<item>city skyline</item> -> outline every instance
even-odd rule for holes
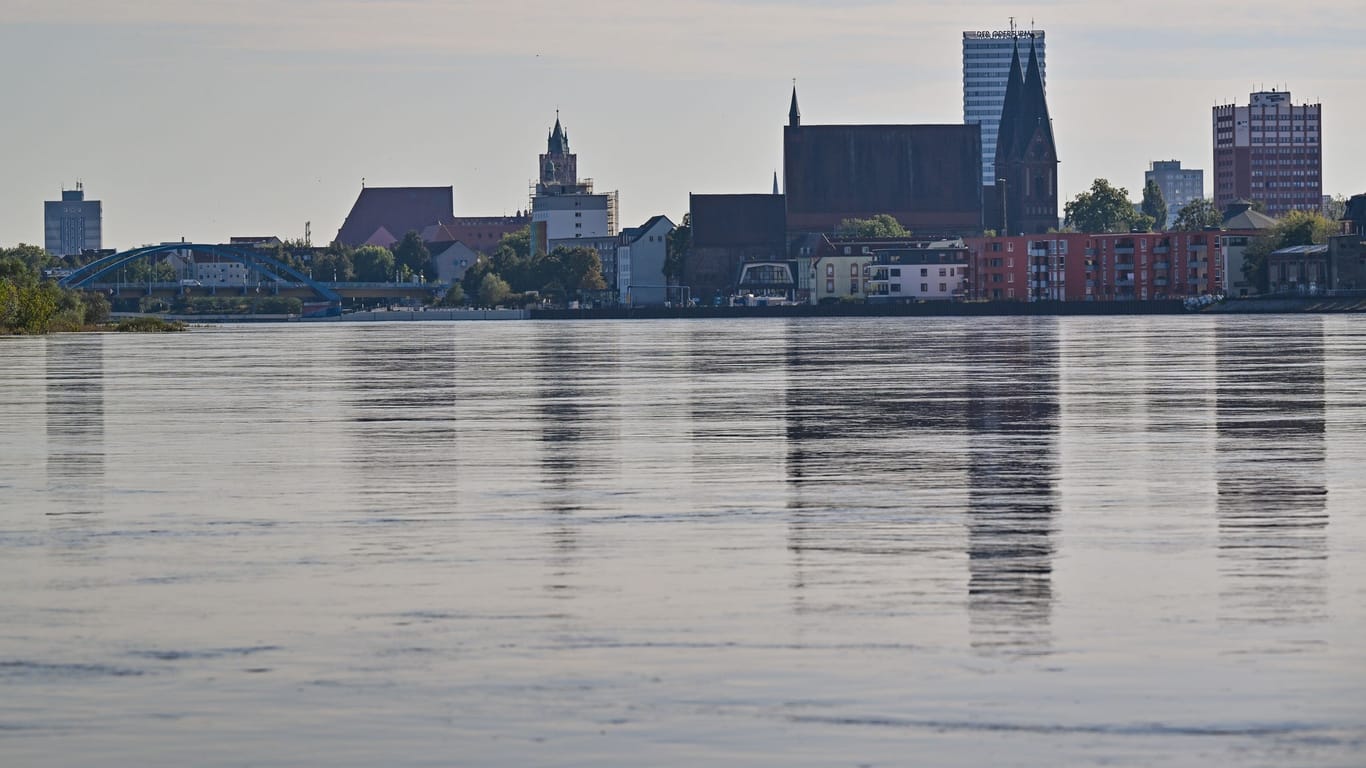
[[[1268,2],[1187,5],[1157,0],[1138,18],[1119,3],[990,4],[967,11],[923,3],[760,2],[675,4],[606,2],[582,9],[537,2],[508,7],[476,2],[253,2],[141,0],[110,9],[96,2],[8,0],[0,32],[0,52],[6,101],[29,110],[30,117],[7,130],[6,180],[0,195],[0,245],[43,242],[43,203],[82,180],[90,197],[104,201],[104,242],[121,248],[183,237],[201,241],[262,234],[301,238],[307,220],[317,243],[332,239],[362,186],[454,185],[456,215],[498,215],[524,209],[541,147],[558,107],[580,159],[580,175],[620,194],[621,220],[635,223],[661,213],[679,221],[692,193],[767,192],[782,161],[782,131],[793,77],[797,77],[805,124],[962,123],[961,33],[1031,24],[1050,33],[1048,96],[1058,144],[1060,200],[1069,200],[1099,176],[1127,188],[1136,202],[1150,161],[1173,158],[1192,168],[1212,168],[1211,108],[1275,86],[1324,105],[1324,194],[1366,192],[1366,158],[1351,151],[1352,126],[1366,118],[1357,93],[1366,56],[1355,44],[1366,25],[1349,3],[1315,0],[1299,5],[1296,25],[1286,24],[1284,7]]]

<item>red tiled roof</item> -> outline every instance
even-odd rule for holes
[[[410,231],[420,231],[437,221],[450,221],[453,217],[453,187],[369,187],[362,190],[336,237],[336,241],[347,245],[356,246],[363,244],[382,228],[398,239]]]

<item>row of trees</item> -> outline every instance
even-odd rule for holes
[[[1140,207],[1136,210],[1125,187],[1114,187],[1107,179],[1096,179],[1090,188],[1064,205],[1065,225],[1070,230],[1095,233],[1111,232],[1148,231],[1166,229],[1165,224],[1169,211],[1161,190],[1153,179],[1146,182]],[[1208,199],[1196,199],[1180,209],[1171,229],[1175,231],[1196,231],[1221,224],[1222,215]]]
[[[417,231],[409,231],[392,249],[373,245],[366,245],[355,248],[335,242],[322,252],[314,255],[311,264],[306,266],[293,256],[288,245],[281,247],[279,258],[299,270],[310,271],[313,279],[329,282],[405,282],[418,275],[428,281],[436,279],[436,268],[429,251]]]
[[[529,227],[503,237],[492,253],[467,269],[456,297],[448,295],[443,303],[448,305],[462,303],[466,297],[482,306],[495,306],[507,301],[516,295],[533,293],[557,303],[583,299],[593,292],[606,290],[607,285],[603,275],[601,258],[596,250],[588,247],[558,247],[545,254],[533,254]]]
[[[1161,189],[1153,179],[1146,182],[1139,208],[1135,210],[1126,188],[1113,186],[1107,179],[1096,179],[1088,190],[1079,194],[1064,206],[1066,228],[1090,233],[1164,230],[1169,210]],[[1223,220],[1221,213],[1209,199],[1197,199],[1179,209],[1170,231],[1198,231],[1208,227],[1218,226]],[[1342,217],[1347,199],[1339,195],[1331,199],[1326,216],[1320,217],[1331,221]],[[1261,206],[1254,203],[1254,208],[1261,210]]]
[[[22,244],[14,248],[0,249],[0,333],[40,334],[55,331],[74,331],[108,321],[111,306],[106,297],[98,293],[73,291],[60,288],[54,281],[43,279],[43,271],[61,264],[43,249],[36,246]]]

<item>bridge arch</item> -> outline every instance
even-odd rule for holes
[[[89,288],[103,277],[138,259],[175,251],[189,251],[212,254],[225,259],[243,264],[248,270],[278,284],[300,284],[309,288],[323,300],[340,304],[341,296],[335,290],[299,272],[285,263],[255,248],[224,244],[170,243],[132,249],[100,258],[85,265],[60,280],[59,284],[66,288],[81,289]]]

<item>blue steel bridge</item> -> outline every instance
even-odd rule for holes
[[[382,282],[324,282],[304,274],[262,250],[249,246],[176,242],[132,249],[102,257],[73,271],[58,281],[61,286],[74,289],[109,291],[118,294],[125,291],[154,295],[189,293],[204,295],[255,290],[275,295],[292,296],[339,305],[343,298],[419,298],[429,296],[445,289],[445,284],[430,283],[422,284]],[[129,282],[120,278],[120,271],[139,260],[152,261],[158,256],[187,251],[215,256],[219,260],[243,264],[252,279],[241,285],[208,284],[203,286],[182,281],[170,282]]]

